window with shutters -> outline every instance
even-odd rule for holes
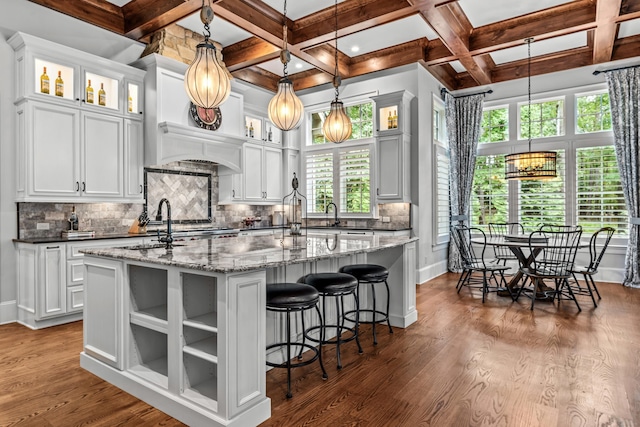
[[[507,222],[508,216],[508,183],[504,177],[505,161],[505,155],[490,155],[486,156],[477,156],[474,177],[472,186],[471,207],[471,223],[488,233],[488,223]]]
[[[627,228],[628,214],[626,209],[614,147],[610,146],[599,147],[578,148],[576,164],[577,170],[577,190],[576,194],[577,216],[577,223],[582,226],[584,233],[592,233],[603,227],[609,226],[617,229],[620,234],[628,234]]]
[[[307,114],[307,136],[303,145],[304,173],[304,183],[307,193],[307,215],[312,216],[324,216],[328,203],[335,203],[341,216],[348,217],[370,218],[374,216],[372,185],[374,147],[373,130],[373,103],[370,98],[374,93],[360,95],[351,99],[342,99],[352,123],[352,134],[349,139],[339,144],[328,142],[322,132],[322,124],[329,111],[326,105],[318,105],[317,109],[309,108]]]
[[[433,215],[433,245],[443,244],[448,242],[450,238],[450,206],[449,183],[449,173],[450,161],[446,131],[444,104],[439,97],[433,96],[433,141],[434,167],[436,174],[434,182],[435,191]]]

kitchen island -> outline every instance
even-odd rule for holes
[[[226,239],[204,239],[181,242],[170,250],[163,245],[143,245],[123,248],[91,249],[85,251],[84,349],[80,366],[190,426],[250,426],[258,424],[270,417],[270,400],[265,394],[266,344],[283,339],[279,317],[266,312],[266,283],[293,281],[308,273],[336,271],[343,265],[366,262],[384,265],[390,272],[390,318],[393,326],[405,328],[417,320],[415,304],[415,270],[416,238],[367,235],[326,235],[318,234],[298,237],[282,236],[239,237]],[[363,287],[360,300],[368,299]]]

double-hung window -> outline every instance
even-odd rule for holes
[[[335,203],[341,215],[356,217],[373,217],[372,173],[373,169],[373,103],[369,101],[345,107],[352,122],[352,135],[348,140],[340,144],[335,144],[326,140],[322,132],[322,125],[329,112],[328,108],[310,112],[310,133],[304,152],[305,176],[307,200],[307,214],[311,216],[315,214],[324,214],[329,203]]]

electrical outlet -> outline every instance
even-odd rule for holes
[[[382,222],[385,223],[389,223],[390,221],[390,217],[386,216],[383,216],[382,218]]]
[[[37,230],[49,230],[50,228],[50,224],[48,223],[37,223]]]

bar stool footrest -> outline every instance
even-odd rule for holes
[[[334,331],[339,327],[340,329],[340,338],[339,342],[342,344],[356,339],[357,335],[355,329],[350,327],[345,326],[331,325],[318,325],[306,329],[304,333],[304,337],[309,340],[320,344],[321,340],[310,335],[309,334],[314,331],[323,328]],[[336,345],[338,341],[337,337],[322,341],[322,344]],[[343,335],[348,332],[350,335],[346,337]]]
[[[387,313],[378,310],[366,309],[359,309],[360,316],[357,323],[364,324],[382,323],[390,321]],[[353,315],[355,314],[356,310],[351,310],[344,313],[345,320],[356,323],[356,319]],[[374,318],[371,320],[362,320],[362,314],[367,314],[367,313],[371,314]]]
[[[288,367],[293,368],[306,366],[318,360],[319,356],[319,352],[318,348],[312,345],[304,343],[290,343],[291,348],[298,347],[303,347],[308,349],[312,351],[313,355],[310,359],[302,361],[295,362],[291,362]],[[266,363],[269,366],[277,368],[287,368],[288,365],[286,360],[281,363],[277,363],[271,362],[267,360]],[[287,342],[283,342],[281,343],[275,343],[267,346],[265,350],[269,350],[275,348],[287,348]],[[296,351],[291,353],[298,354],[300,350],[296,349]],[[290,360],[298,359],[297,355]]]

